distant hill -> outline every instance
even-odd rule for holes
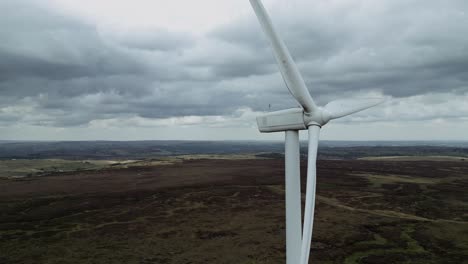
[[[223,154],[256,153],[264,156],[281,157],[284,151],[284,143],[280,141],[59,141],[53,142],[35,141],[0,141],[0,159],[34,159],[51,158],[74,159],[131,159],[188,154]],[[468,142],[440,141],[429,142],[425,141],[322,141],[319,148],[319,159],[352,159],[371,156],[384,156],[439,155],[468,157]],[[301,151],[304,156],[307,152],[307,142],[301,142]]]

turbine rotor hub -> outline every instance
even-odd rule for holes
[[[316,111],[309,113],[304,112],[304,120],[307,127],[311,125],[316,125],[321,127],[328,123],[331,119],[331,114],[325,109],[321,107],[318,107]]]

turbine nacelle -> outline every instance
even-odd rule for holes
[[[278,132],[282,131],[295,130],[303,130],[307,129],[304,118],[304,112],[302,108],[293,108],[289,109],[271,112],[257,117],[257,123],[259,131],[263,133]]]
[[[257,124],[260,132],[266,133],[293,130],[307,130],[309,126],[314,125],[321,127],[328,123],[330,120],[342,117],[364,110],[381,103],[385,100],[381,98],[367,98],[363,99],[335,100],[322,107],[318,107],[310,113],[306,113],[302,108],[294,108],[272,112],[262,115],[257,117]]]
[[[257,117],[257,122],[258,128],[260,132],[265,133],[288,131],[307,130],[309,125],[315,125],[322,126],[326,124],[330,119],[330,114],[320,106],[312,113],[305,113],[302,108],[294,108],[283,110],[271,112],[265,114]]]

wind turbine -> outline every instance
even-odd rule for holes
[[[271,21],[265,9],[260,0],[249,0],[264,32],[272,46],[276,60],[285,83],[290,92],[302,107],[271,112],[256,118],[260,132],[285,132],[285,174],[286,196],[286,254],[287,264],[308,264],[313,226],[316,186],[316,163],[318,142],[320,129],[331,120],[352,114],[366,109],[383,102],[383,98],[370,98],[355,100],[338,100],[330,102],[323,107],[317,106],[311,96],[299,71],[286,46],[274,29]],[[299,130],[308,130],[308,160],[306,194],[306,200],[304,218],[304,224],[301,237],[301,206],[300,173]]]

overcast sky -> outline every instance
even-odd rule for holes
[[[255,117],[268,109],[277,110],[298,106],[282,81],[270,47],[247,0],[151,0],[145,1],[87,0],[0,0],[0,140],[59,140],[234,139],[282,139],[282,133],[261,134],[257,131]],[[389,99],[387,103],[344,119],[330,122],[322,131],[321,139],[348,140],[468,140],[468,0],[394,0],[383,1],[368,0],[263,0],[264,4],[295,60],[314,99],[321,105],[338,98],[385,96]]]

